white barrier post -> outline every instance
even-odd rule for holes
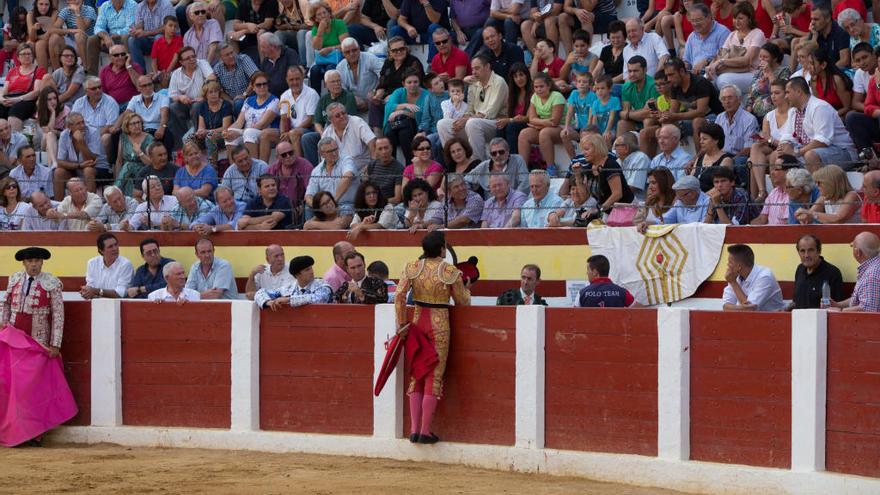
[[[521,305],[516,307],[516,364],[515,409],[516,413],[515,432],[515,446],[519,448],[536,449],[544,449],[545,417],[545,309],[543,305]]]
[[[402,438],[403,434],[403,352],[401,352],[400,361],[395,371],[391,373],[380,395],[373,397],[373,436],[384,438]],[[386,354],[385,343],[397,331],[394,304],[381,304],[375,306],[374,319],[374,384],[378,376]]]
[[[826,396],[827,386],[827,313],[823,310],[793,310],[791,322],[792,326],[791,397],[792,418],[791,431],[791,470],[806,472],[813,471],[825,471]]]
[[[689,309],[662,307],[657,309],[658,341],[658,457],[670,460],[688,460],[690,447],[689,428],[690,423],[689,410],[690,392],[689,388],[690,356],[690,334]]]
[[[239,431],[259,431],[260,419],[259,403],[260,389],[260,377],[259,373],[260,353],[260,309],[251,301],[231,301],[231,429]]]
[[[121,300],[104,298],[91,300],[91,426],[122,426],[122,391],[121,372],[122,368],[121,347]]]

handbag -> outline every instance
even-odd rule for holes
[[[616,203],[606,221],[607,226],[633,226],[633,220],[638,210],[638,206],[633,204],[620,203]]]
[[[342,59],[342,54],[339,49],[335,49],[327,55],[322,55],[316,51],[315,56],[315,65],[337,65]]]
[[[389,122],[391,130],[400,130],[406,128],[410,123],[409,121],[414,120],[409,117],[403,116],[399,116]]]

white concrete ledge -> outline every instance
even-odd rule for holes
[[[128,446],[250,450],[278,453],[298,453],[353,456],[411,461],[427,461],[509,471],[583,477],[595,480],[719,495],[761,494],[852,495],[880,494],[880,479],[820,472],[798,473],[787,470],[689,461],[683,462],[643,456],[465,444],[443,442],[433,446],[416,446],[403,439],[378,438],[369,436],[325,435],[259,431],[248,432],[214,429],[123,427],[61,427],[49,435],[50,449],[52,442],[95,443],[107,442]]]

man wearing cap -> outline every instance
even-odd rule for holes
[[[284,306],[296,307],[309,304],[322,304],[331,302],[332,292],[330,286],[321,279],[315,278],[313,269],[314,259],[309,256],[297,256],[291,260],[289,270],[297,281],[280,289],[259,289],[254,297],[255,303],[262,309],[268,308],[275,311]]]
[[[11,325],[30,335],[36,341],[47,348],[51,356],[57,355],[62,342],[64,312],[61,282],[57,277],[42,271],[43,262],[52,256],[48,250],[38,247],[29,247],[19,250],[15,255],[16,261],[23,262],[24,269],[11,275],[8,282],[8,287],[0,309],[0,328],[5,328],[7,324]]]
[[[699,180],[697,177],[687,175],[678,179],[673,186],[676,196],[676,200],[670,210],[662,216],[664,224],[676,224],[699,223],[705,218],[710,202],[709,196],[701,191]]]

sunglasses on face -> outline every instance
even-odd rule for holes
[[[497,150],[495,151],[491,151],[490,154],[491,156],[496,157],[505,155],[508,152],[504,150]]]
[[[19,187],[15,184],[9,184],[4,188],[7,190],[19,189],[17,188]]]
[[[435,45],[444,45],[448,43],[449,43],[450,39],[448,38],[440,40],[435,40]]]
[[[192,13],[195,15],[204,15],[207,13],[206,10],[197,10]]]
[[[279,153],[279,156],[282,158],[286,158],[290,157],[293,153],[292,151],[287,151],[289,152],[285,152]]]
[[[431,147],[429,146],[427,147],[422,147],[416,148],[416,151],[431,151]]]
[[[115,58],[122,57],[126,55],[126,53],[122,52],[118,53],[115,53],[111,55],[111,56]]]
[[[480,93],[479,96],[479,100],[481,103],[484,102],[485,98],[485,88],[482,88]]]
[[[390,49],[390,52],[394,53],[398,53],[402,52],[406,50],[406,47],[396,47],[398,48],[394,48]]]
[[[268,86],[268,82],[260,82],[253,85],[256,87],[263,87]]]

